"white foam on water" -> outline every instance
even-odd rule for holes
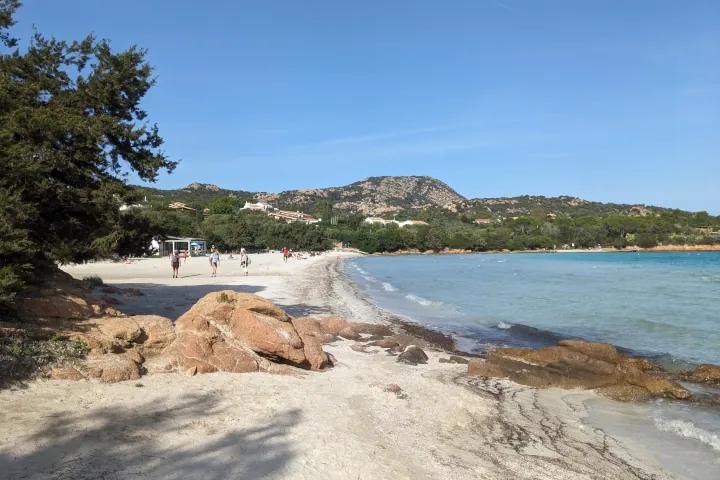
[[[433,307],[438,307],[444,304],[441,302],[434,302],[413,294],[409,294],[404,297],[405,298],[420,304],[424,306]]]
[[[497,328],[505,330],[509,329],[513,327],[513,324],[506,323],[504,322],[500,322],[497,326]]]
[[[661,431],[675,434],[681,437],[697,440],[709,446],[714,450],[720,452],[720,437],[703,429],[696,426],[691,422],[680,420],[668,420],[656,415],[653,419],[656,427]]]
[[[383,289],[386,291],[390,292],[397,291],[397,290],[394,286],[387,282],[383,282]]]

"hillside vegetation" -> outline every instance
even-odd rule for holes
[[[241,247],[277,249],[285,247],[307,250],[322,250],[337,242],[371,253],[404,250],[429,250],[458,249],[479,251],[584,248],[600,245],[618,248],[666,245],[720,244],[720,219],[703,212],[694,213],[639,205],[606,204],[569,197],[548,198],[539,196],[524,196],[512,198],[466,200],[444,183],[428,177],[375,177],[343,187],[285,192],[277,194],[224,190],[212,185],[194,184],[186,189],[170,191],[148,190],[148,202],[137,209],[139,214],[162,231],[175,235],[202,237],[224,250],[234,250]],[[263,200],[283,209],[301,210],[324,220],[316,225],[289,224],[269,218],[265,213],[242,210],[245,201]],[[364,219],[370,215],[426,221],[428,225],[400,228],[396,225],[368,225]],[[185,201],[195,211],[178,211],[167,208],[170,199]],[[488,219],[488,223],[476,224],[478,218]]]
[[[194,183],[182,189],[166,190],[139,187],[143,193],[160,201],[180,201],[203,208],[208,207],[214,198],[228,196],[251,201],[261,201],[282,209],[301,210],[312,213],[318,201],[331,202],[336,213],[359,213],[369,216],[413,218],[424,210],[442,210],[482,218],[507,218],[531,215],[538,212],[551,213],[565,217],[624,215],[646,215],[672,211],[671,209],[641,205],[607,203],[595,202],[568,196],[553,197],[535,196],[522,196],[502,198],[485,198],[467,199],[440,180],[425,176],[385,176],[368,178],[346,186],[317,189],[294,190],[277,193],[253,192],[245,190],[231,190],[208,184]]]

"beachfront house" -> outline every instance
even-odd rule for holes
[[[492,220],[491,218],[476,218],[474,221],[474,223],[479,224],[489,224],[493,221]]]
[[[388,221],[380,217],[367,217],[364,221],[365,223],[372,224],[381,225],[385,225],[389,222],[393,222],[392,221]]]

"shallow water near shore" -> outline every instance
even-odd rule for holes
[[[720,252],[684,253],[643,253],[639,253],[421,256],[360,258],[347,262],[345,271],[381,308],[454,335],[461,350],[477,353],[499,346],[520,346],[537,347],[554,344],[561,338],[581,338],[612,343],[628,353],[652,357],[670,370],[691,368],[700,363],[720,364]],[[720,478],[720,411],[660,402],[646,405],[623,405],[600,401],[590,405],[589,423],[641,444],[672,469],[688,478]]]

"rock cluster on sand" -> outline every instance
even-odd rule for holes
[[[468,364],[469,360],[463,357],[461,357],[456,355],[452,355],[448,358],[440,358],[439,361],[441,363],[462,364]]]
[[[123,315],[111,307],[107,302],[93,298],[90,294],[92,289],[89,284],[76,280],[66,273],[58,270],[49,277],[47,284],[42,287],[30,287],[17,298],[15,313],[23,320],[32,321],[38,318],[49,318],[82,319],[95,316],[110,315]]]
[[[397,362],[403,363],[411,365],[426,364],[428,360],[427,354],[419,347],[414,345],[411,345],[406,347],[402,353],[398,357]]]
[[[272,360],[305,369],[319,370],[327,365],[327,356],[322,350],[321,334],[324,334],[311,319],[294,319],[270,302],[255,295],[229,291],[208,294],[176,321],[176,340],[162,353],[166,363],[164,370],[196,368],[197,373],[206,373],[218,371],[241,372],[268,371],[280,371]]]
[[[616,348],[610,344],[575,340],[562,340],[557,346],[540,348],[536,350],[521,348],[503,348],[489,352],[485,361],[473,359],[468,362],[468,374],[499,378],[507,378],[518,383],[538,388],[559,387],[569,389],[596,389],[600,393],[611,398],[621,400],[630,400],[663,397],[675,399],[687,399],[691,397],[691,393],[679,384],[665,377],[660,366],[646,359],[632,358],[617,352]]]
[[[294,318],[270,302],[256,295],[226,291],[211,293],[201,299],[175,322],[160,316],[127,316],[111,308],[106,300],[108,294],[143,295],[137,288],[124,290],[106,286],[101,289],[104,300],[93,297],[91,287],[60,272],[46,288],[29,292],[17,313],[26,320],[25,327],[80,342],[87,347],[87,359],[77,364],[56,366],[50,373],[51,378],[72,380],[93,377],[109,382],[139,379],[143,373],[176,371],[189,375],[219,371],[240,372],[300,373],[297,369],[320,370],[334,363],[330,356],[323,351],[323,345],[336,340],[340,336],[359,340],[364,336],[382,339],[395,333],[385,325],[351,323],[337,317],[313,318]],[[398,341],[380,342],[391,347],[399,345]]]

